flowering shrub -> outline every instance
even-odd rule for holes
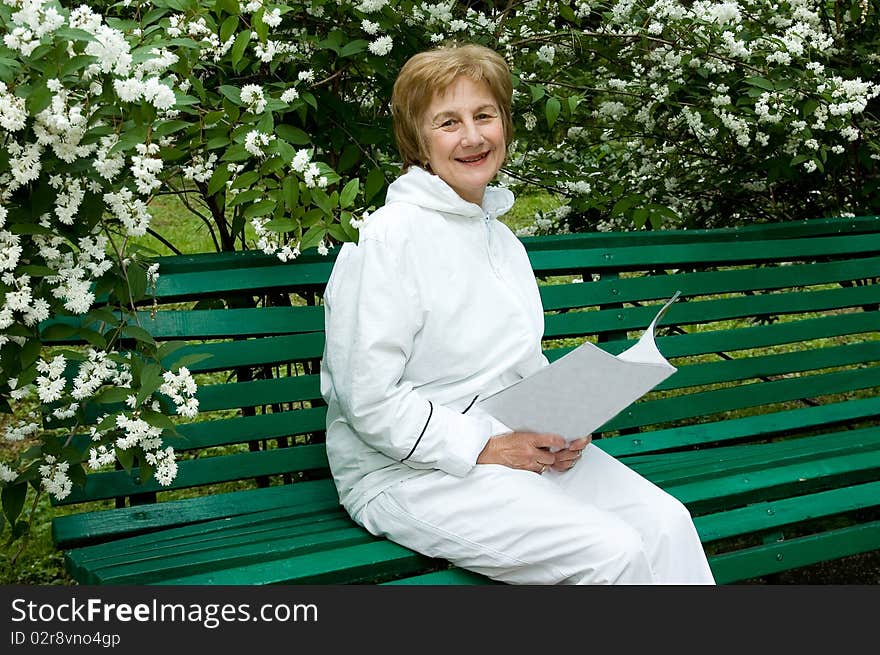
[[[555,211],[539,215],[525,233],[613,227],[726,224],[766,218],[787,219],[878,211],[878,11],[865,0],[812,1],[528,0],[522,3],[391,0],[305,0],[283,4],[266,0],[181,0],[66,2],[55,0],[0,0],[0,409],[8,412],[30,395],[52,411],[6,421],[5,439],[37,443],[17,461],[0,463],[4,515],[16,537],[28,528],[20,518],[29,485],[63,499],[89,468],[137,465],[166,485],[176,476],[175,454],[162,438],[174,413],[189,419],[197,415],[196,387],[183,359],[170,364],[176,344],[158,344],[136,321],[160,272],[133,239],[151,231],[150,200],[171,192],[209,228],[218,250],[257,248],[288,262],[310,247],[325,253],[336,243],[354,239],[363,216],[382,202],[385,187],[398,168],[387,103],[396,72],[410,55],[435,43],[459,39],[487,44],[505,55],[514,69],[516,137],[502,180],[512,186],[540,187],[562,199]],[[76,340],[89,344],[86,350],[51,345]],[[98,422],[86,422],[88,405],[97,406]],[[91,445],[78,448],[77,433],[91,435]]]

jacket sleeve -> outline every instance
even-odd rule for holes
[[[342,414],[359,437],[375,450],[412,468],[437,468],[457,476],[464,476],[476,463],[476,459],[491,435],[493,424],[487,417],[468,416],[427,399],[403,376],[421,320],[420,304],[415,284],[403,271],[392,249],[380,240],[362,238],[360,244],[350,252],[337,276],[332,279],[325,306],[327,340],[324,365],[328,372]]]

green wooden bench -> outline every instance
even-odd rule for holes
[[[657,346],[680,370],[656,390],[604,426],[593,442],[670,491],[691,509],[718,582],[731,583],[880,548],[880,217],[755,225],[733,229],[584,234],[523,239],[539,280],[546,313],[546,353],[552,361],[588,337],[612,352],[621,352],[647,325],[660,303],[679,289],[683,295],[663,319]],[[157,296],[171,311],[143,312],[142,324],[160,339],[187,340],[191,352],[212,355],[190,368],[200,376],[201,421],[180,425],[181,437],[171,441],[180,455],[179,474],[169,489],[138,480],[138,470],[95,472],[63,502],[87,509],[55,517],[52,536],[75,580],[88,584],[479,583],[487,580],[370,535],[353,523],[339,506],[327,466],[323,441],[325,410],[319,394],[318,369],[324,344],[321,293],[333,260],[308,252],[291,265],[250,252],[172,257],[162,260]]]

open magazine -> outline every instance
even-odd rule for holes
[[[657,313],[649,326],[633,346],[616,356],[608,353],[590,342],[586,342],[551,364],[478,402],[478,406],[513,430],[560,434],[568,441],[586,436],[593,432],[671,375],[677,370],[658,350],[654,338],[656,325],[681,292],[677,291]]]

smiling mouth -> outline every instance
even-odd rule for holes
[[[480,154],[465,158],[456,158],[456,161],[467,164],[472,164],[480,162],[486,159],[489,155],[490,151],[485,152]]]

